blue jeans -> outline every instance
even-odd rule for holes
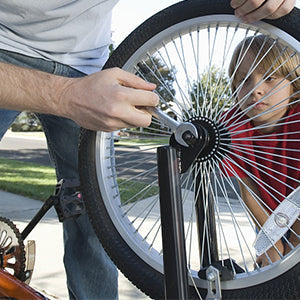
[[[106,254],[94,232],[87,215],[83,214],[77,218],[69,219],[63,222],[65,255],[64,253],[64,261],[67,277],[67,283],[70,299],[87,300],[102,299],[109,300],[118,298],[117,291],[117,269]],[[78,169],[78,141],[80,128],[76,123],[71,120],[51,115],[36,114],[42,124],[47,140],[48,148],[51,160],[55,167],[57,179],[75,179],[79,180]],[[53,62],[29,57],[0,49],[0,61],[28,68],[35,69],[54,74],[67,77],[82,77],[84,74],[68,66]],[[0,109],[0,140],[13,122],[20,112],[16,111]]]

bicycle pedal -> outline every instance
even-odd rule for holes
[[[60,222],[64,221],[71,218],[76,218],[85,212],[85,206],[83,201],[81,192],[78,191],[79,187],[79,182],[75,180],[60,180],[56,187],[56,192],[55,197],[57,198],[54,205]]]

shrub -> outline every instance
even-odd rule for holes
[[[17,132],[22,132],[29,131],[33,132],[39,131],[43,131],[42,126],[37,118],[34,113],[26,112],[22,112],[16,119],[14,123],[12,124],[11,129],[12,131]]]

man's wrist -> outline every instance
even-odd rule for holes
[[[59,108],[61,104],[61,91],[66,82],[66,78],[31,69],[28,69],[4,63],[0,63],[0,75],[1,79],[0,86],[0,106],[1,108],[25,111],[30,111],[40,113],[55,114],[59,113]]]

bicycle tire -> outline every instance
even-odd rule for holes
[[[99,173],[99,155],[109,154],[113,150],[113,141],[108,134],[86,130],[82,130],[80,146],[80,173],[84,198],[90,218],[96,233],[107,252],[117,266],[125,275],[131,281],[146,294],[153,298],[158,299],[164,298],[164,281],[161,266],[149,263],[144,259],[146,254],[142,253],[137,254],[134,248],[128,245],[130,237],[124,237],[120,227],[116,228],[114,221],[115,217],[112,213],[113,207],[107,207],[102,195],[111,193],[115,190],[112,186],[118,185],[117,181],[103,179]],[[128,71],[134,72],[130,59],[134,56],[143,56],[148,49],[145,45],[162,32],[178,26],[187,21],[202,17],[219,19],[230,15],[229,22],[239,22],[233,17],[233,11],[228,1],[203,1],[187,0],[174,5],[164,10],[152,17],[135,30],[115,51],[105,66],[105,68],[117,67],[124,68]],[[261,282],[250,285],[243,284],[232,287],[222,286],[222,295],[224,299],[295,299],[300,296],[298,286],[300,270],[298,255],[300,250],[298,246],[285,260],[285,263],[290,266],[278,275],[272,275],[270,280],[263,279],[264,275],[259,275]],[[275,26],[288,35],[288,39],[292,38],[292,45],[299,55],[299,44],[295,45],[295,41],[300,41],[299,27],[300,23],[300,13],[298,9],[294,9],[290,15],[277,20],[266,20],[258,25],[253,25],[252,28],[266,26],[266,32],[270,29],[269,25]],[[198,288],[202,296],[206,295],[205,283],[200,282]],[[198,295],[191,286],[191,295],[197,299]],[[130,227],[129,222],[125,221],[124,226]],[[101,168],[112,167],[107,165]],[[143,247],[142,240],[139,245]],[[275,266],[275,270],[279,269]]]

